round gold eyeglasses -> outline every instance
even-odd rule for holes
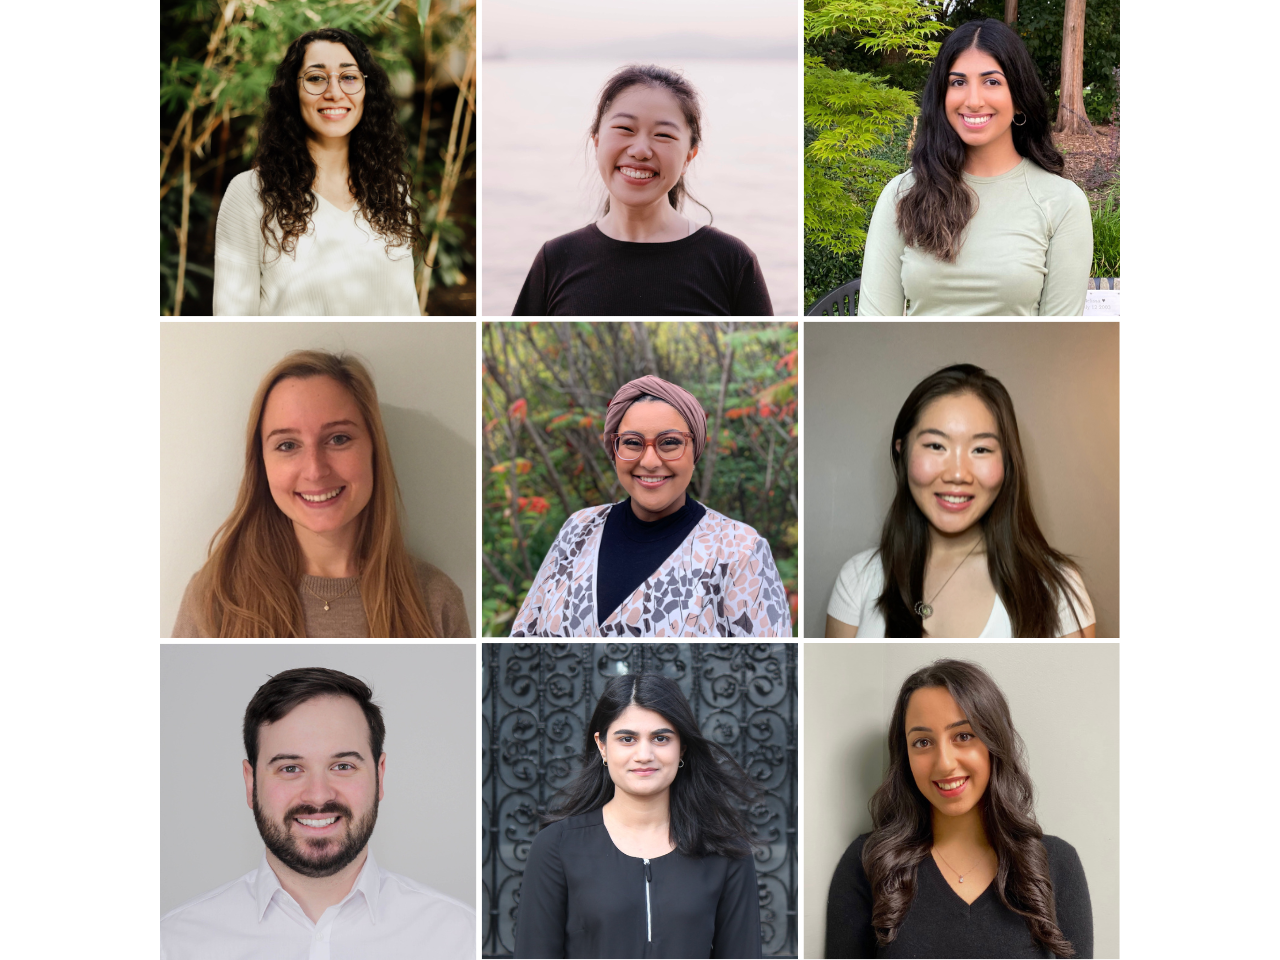
[[[646,447],[653,446],[659,457],[665,461],[674,461],[680,459],[692,442],[692,434],[685,432],[673,432],[664,434],[652,439],[647,439],[638,434],[613,435],[612,440],[613,450],[618,458],[625,461],[636,461],[644,455]]]
[[[304,89],[313,96],[319,96],[326,92],[333,76],[337,76],[339,88],[348,95],[353,95],[361,91],[364,85],[364,75],[354,70],[343,70],[336,74],[327,74],[317,70],[306,72],[298,77],[303,83]]]

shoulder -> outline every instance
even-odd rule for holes
[[[1081,861],[1077,852],[1071,844],[1061,838],[1046,834],[1041,837],[1040,841],[1047,853],[1051,871],[1056,871],[1064,868],[1082,871]]]
[[[430,563],[411,556],[418,583],[423,595],[443,604],[463,604],[463,595],[456,583],[442,570]]]
[[[252,907],[254,902],[251,884],[256,874],[255,870],[247,874],[186,902],[170,911],[161,918],[162,933],[178,932],[188,925],[206,926],[212,922],[225,922],[229,917],[228,911],[243,906]]]
[[[908,191],[914,183],[913,171],[909,169],[889,180],[881,192],[880,197],[881,201],[888,199],[895,201]]]
[[[581,836],[592,827],[603,826],[601,811],[597,810],[583,814],[575,815],[551,822],[543,827],[534,838],[533,844],[541,850],[558,847],[564,840],[577,836]]]
[[[545,242],[540,252],[545,258],[558,258],[572,255],[586,249],[600,246],[604,237],[593,223],[554,238]]]
[[[180,603],[172,636],[186,638],[210,637],[211,633],[204,621],[205,598],[209,589],[209,565],[207,564],[191,577],[183,593]]]
[[[1088,197],[1077,184],[1068,179],[1044,169],[1029,158],[1025,166],[1025,180],[1030,191],[1037,201],[1051,204],[1064,210],[1089,210]]]
[[[575,512],[564,522],[557,536],[557,540],[569,540],[588,531],[594,526],[601,523],[606,519],[614,504],[603,505],[584,508]]]
[[[867,883],[865,871],[862,864],[862,853],[870,834],[866,833],[858,836],[846,849],[837,865],[833,878],[832,885],[863,884]]]
[[[873,547],[856,554],[842,565],[839,578],[847,584],[870,582],[880,578],[881,568],[878,559],[878,548]]]
[[[700,237],[704,246],[723,256],[728,256],[744,260],[751,260],[755,258],[755,254],[745,242],[712,226],[703,226],[692,236]]]
[[[730,518],[706,506],[706,513],[694,529],[702,535],[712,537],[718,541],[731,553],[743,556],[749,555],[757,550],[763,544],[764,548],[768,549],[767,541],[750,525]]]
[[[232,202],[260,204],[260,181],[256,170],[250,170],[241,173],[234,177],[228,186],[224,195],[223,203]]]
[[[453,920],[471,925],[475,923],[475,910],[467,904],[411,879],[380,868],[380,885],[384,893],[393,892],[406,899],[414,901],[414,909],[431,911],[433,920]]]

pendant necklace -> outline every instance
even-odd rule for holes
[[[324,605],[323,609],[327,612],[330,608],[330,600],[323,597],[310,588],[304,579],[302,582],[302,586],[317,599],[322,601]],[[332,601],[344,598],[353,590],[358,586],[360,578],[356,577],[354,583],[345,591],[336,597],[332,597]]]
[[[935,601],[945,587],[958,571],[963,564],[972,554],[983,540],[980,538],[952,572],[948,578],[936,592],[933,597],[929,602],[919,601],[915,604],[914,608],[917,615],[926,620],[933,612],[932,602]]]
[[[960,883],[965,882],[965,876],[961,874],[952,866],[935,846],[933,850],[954,873],[956,873]],[[969,870],[965,871],[966,874],[970,873],[979,865],[985,860],[985,855],[979,862],[974,864]]]

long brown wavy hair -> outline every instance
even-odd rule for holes
[[[370,501],[361,513],[356,562],[360,571],[360,593],[371,637],[434,637],[411,557],[405,547],[399,521],[400,495],[379,408],[375,386],[366,368],[355,357],[318,351],[297,351],[286,356],[263,378],[253,398],[247,426],[244,471],[234,509],[212,538],[206,563],[199,576],[203,628],[210,636],[240,638],[305,637],[303,609],[298,589],[305,568],[291,520],[279,508],[271,495],[262,451],[261,422],[267,400],[274,387],[283,379],[327,376],[343,386],[355,400],[372,439],[374,484]]]
[[[420,218],[412,193],[410,176],[404,167],[406,146],[388,76],[359,38],[342,29],[325,28],[305,33],[290,44],[272,82],[253,165],[259,176],[259,190],[264,210],[260,229],[267,247],[292,255],[299,237],[307,232],[318,201],[312,189],[318,170],[307,145],[309,130],[301,116],[297,77],[301,71],[307,46],[317,40],[343,44],[351,53],[365,79],[362,117],[349,137],[349,188],[362,214],[376,233],[385,239],[387,252],[398,246],[414,247],[420,241]]]
[[[1065,162],[1052,140],[1044,90],[1031,57],[1019,36],[999,19],[970,21],[953,31],[942,45],[922,92],[919,127],[911,158],[912,187],[897,200],[897,223],[907,245],[919,247],[944,262],[955,262],[963,243],[965,229],[976,211],[977,197],[962,178],[966,146],[947,118],[945,103],[950,69],[961,53],[975,47],[995,59],[1004,73],[1015,109],[1025,118],[1011,127],[1016,151],[1052,173],[1061,175]]]
[[[921,688],[946,688],[990,754],[991,772],[986,791],[979,801],[985,835],[999,857],[994,886],[1002,904],[1025,918],[1032,936],[1058,957],[1071,957],[1075,951],[1057,925],[1054,893],[1042,831],[1035,818],[1033,785],[1025,766],[1025,745],[1014,728],[1006,699],[992,678],[976,663],[943,658],[913,673],[903,684],[895,705],[888,734],[889,768],[869,804],[874,827],[862,850],[862,864],[873,892],[872,923],[880,946],[892,943],[909,910],[915,894],[918,868],[933,846],[932,806],[916,785],[910,768],[904,715],[911,695]]]
[[[938,371],[919,383],[905,401],[894,424],[890,450],[897,490],[882,530],[879,553],[884,575],[884,589],[876,602],[886,622],[886,638],[923,637],[923,619],[915,611],[915,602],[923,597],[924,573],[931,547],[930,526],[911,493],[908,476],[909,434],[917,427],[923,407],[942,397],[971,394],[983,402],[995,420],[1003,458],[1004,480],[994,502],[980,521],[991,582],[1009,615],[1015,638],[1059,637],[1065,625],[1059,621],[1059,598],[1069,598],[1077,630],[1083,630],[1075,611],[1083,603],[1067,571],[1080,572],[1074,561],[1049,545],[1039,527],[1031,504],[1028,473],[1011,397],[1000,381],[973,364],[957,364]]]

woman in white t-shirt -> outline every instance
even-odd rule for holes
[[[857,554],[843,566],[828,605],[827,637],[1095,637],[1094,614],[1077,565],[1047,543],[1036,522],[1029,498],[1029,482],[1011,397],[1000,382],[975,365],[959,364],[940,370],[917,385],[900,410],[893,431],[892,459],[897,483],[896,495],[884,524],[879,547]]]
[[[215,315],[419,315],[414,279],[413,249],[421,231],[405,163],[405,144],[388,78],[361,40],[344,30],[326,28],[304,34],[290,45],[272,83],[252,170],[234,177],[219,207],[216,238],[213,311]]]

